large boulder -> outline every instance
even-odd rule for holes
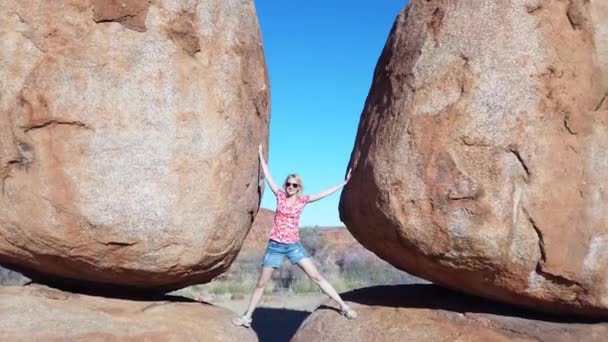
[[[446,290],[434,285],[403,285],[401,286],[382,286],[362,289],[343,294],[343,298],[359,313],[356,321],[351,321],[339,315],[336,308],[329,302],[321,306],[304,321],[292,339],[292,342],[317,341],[347,342],[384,341],[482,342],[489,341],[540,341],[563,342],[575,341],[588,342],[604,342],[608,333],[608,323],[592,322],[576,323],[550,316],[536,315],[532,312],[471,297]]]
[[[236,255],[258,209],[261,194],[257,144],[267,142],[269,117],[269,87],[255,7],[252,0],[161,1],[0,0],[0,262],[40,272],[95,282],[154,289],[169,289],[208,281],[227,268]]]
[[[542,1],[538,0],[464,1],[436,0],[414,0],[399,14],[376,68],[373,83],[362,115],[350,164],[354,169],[352,180],[343,191],[340,206],[341,218],[358,241],[381,257],[405,271],[454,289],[547,311],[608,316],[608,64],[608,7],[603,0]]]
[[[231,322],[234,314],[228,310],[207,304],[186,301],[113,299],[69,293],[42,286],[28,286],[24,287],[0,287],[0,340],[8,342],[25,341],[184,341],[258,341],[257,336],[252,330],[235,327]]]

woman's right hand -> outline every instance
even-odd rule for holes
[[[268,183],[273,193],[276,195],[279,190],[279,189],[273,180],[265,160],[264,157],[263,150],[263,146],[260,142],[258,149],[260,162],[263,171],[263,175],[266,180]]]

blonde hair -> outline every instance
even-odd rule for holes
[[[304,186],[301,178],[298,174],[292,173],[294,174],[289,174],[285,179],[283,183],[283,189],[286,189],[286,184],[289,179],[293,179],[295,182],[299,184],[298,190],[298,194],[301,194],[303,191]]]

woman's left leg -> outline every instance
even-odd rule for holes
[[[297,265],[301,267],[304,272],[310,277],[310,279],[320,287],[322,291],[339,304],[341,308],[345,310],[351,308],[346,304],[345,304],[337,292],[333,287],[320,273],[310,258],[306,257],[297,262]]]

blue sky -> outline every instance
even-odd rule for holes
[[[361,112],[370,87],[374,69],[397,14],[406,4],[407,0],[318,0],[296,1],[255,0],[261,30],[271,89],[271,110],[269,168],[275,180],[279,186],[288,174],[294,172],[302,176],[306,194],[317,193],[343,180],[354,142]],[[340,191],[329,197],[308,205],[301,216],[300,226],[331,226],[344,225],[339,221],[338,206]],[[261,206],[274,210],[277,203],[267,184]]]

